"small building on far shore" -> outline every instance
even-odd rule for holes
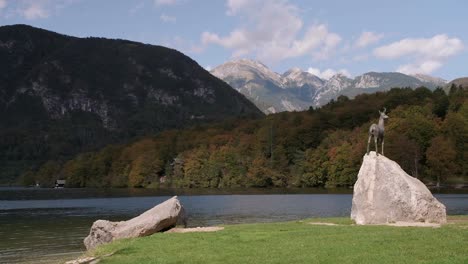
[[[55,187],[56,188],[64,188],[66,183],[66,180],[56,180]]]

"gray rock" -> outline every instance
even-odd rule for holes
[[[100,245],[112,242],[114,240],[124,238],[130,238],[148,236],[157,232],[173,227],[181,220],[185,220],[185,214],[182,206],[176,195],[170,199],[158,205],[138,216],[127,221],[115,222],[104,220],[98,220],[93,223],[89,235],[85,238],[84,243],[88,251]]]
[[[397,222],[417,222],[440,223],[446,223],[446,207],[436,199],[422,182],[406,173],[397,163],[381,155],[377,156],[375,152],[370,152],[369,155],[365,155],[354,188],[352,203],[351,218],[358,224],[381,224]]]

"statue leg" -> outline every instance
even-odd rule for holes
[[[382,154],[384,157],[384,139],[382,139]]]
[[[377,137],[374,137],[375,147],[377,157],[378,155],[378,150]]]
[[[369,135],[367,147],[367,156],[369,153],[369,146],[371,141],[371,137],[373,136]]]

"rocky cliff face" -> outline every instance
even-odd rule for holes
[[[195,62],[177,51],[161,47],[121,40],[112,40],[97,38],[88,38],[84,39],[69,37],[25,26],[9,26],[0,28],[0,51],[2,58],[8,58],[1,62],[3,71],[0,83],[3,105],[6,112],[11,112],[11,106],[17,102],[17,98],[25,95],[39,98],[49,116],[56,119],[77,110],[92,113],[100,118],[104,127],[108,129],[121,129],[126,126],[125,121],[146,107],[172,112],[180,112],[174,117],[182,123],[189,122],[195,116],[205,120],[220,120],[228,116],[258,115],[257,109],[242,96],[231,90],[230,87],[212,77]],[[165,127],[164,116],[158,115],[161,128]]]
[[[49,156],[66,155],[103,145],[109,142],[124,141],[132,137],[171,128],[178,128],[204,122],[217,121],[235,117],[258,117],[263,115],[249,100],[222,81],[214,77],[191,59],[178,51],[159,46],[148,45],[124,40],[114,40],[99,38],[75,38],[28,26],[18,25],[0,27],[0,138],[0,165],[9,166],[1,162],[22,159],[22,156],[32,155],[45,160]]]
[[[305,98],[309,98],[314,91],[315,87],[311,86],[306,79],[300,81],[289,77],[294,75],[293,71],[287,76],[282,76],[272,71],[266,66],[260,62],[246,59],[241,59],[226,63],[213,69],[211,73],[215,76],[225,81],[235,89],[243,94],[265,113],[274,113],[284,111],[297,111],[306,109],[309,104],[307,100],[302,100],[300,94]],[[295,86],[299,83],[303,84],[301,87]]]

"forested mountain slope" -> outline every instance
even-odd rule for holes
[[[92,150],[110,143],[124,142],[128,139],[172,128],[179,128],[236,117],[259,117],[264,116],[249,100],[222,81],[213,76],[184,54],[172,49],[129,41],[98,38],[76,38],[24,25],[0,26],[0,168],[0,183],[11,181],[26,168],[37,165],[49,159],[67,159],[77,153]]]

